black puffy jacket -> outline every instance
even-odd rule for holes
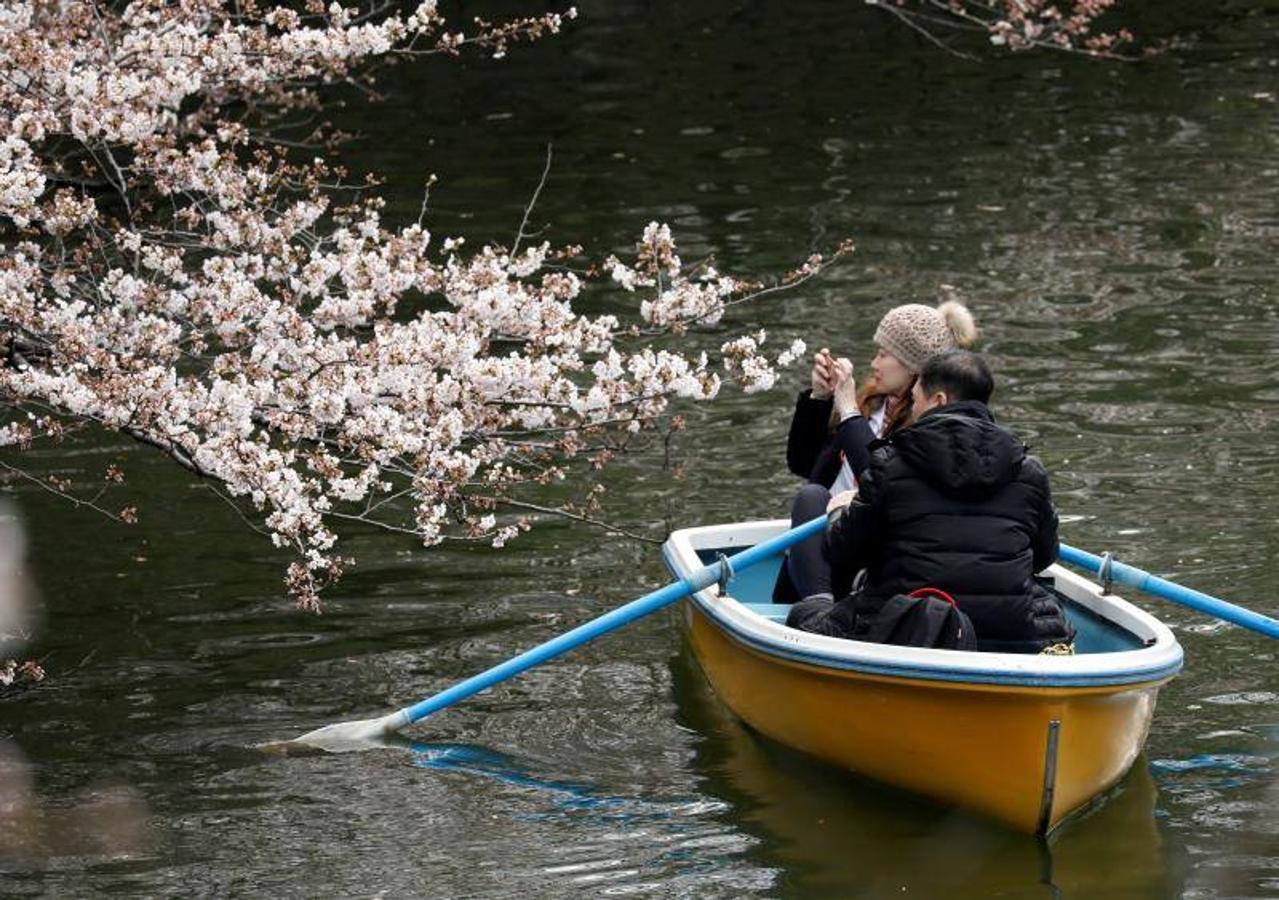
[[[1033,653],[1052,643],[1073,640],[1073,631],[1054,596],[1031,577],[1055,561],[1058,553],[1057,516],[1052,504],[1047,473],[1013,434],[996,424],[986,404],[968,401],[940,407],[922,416],[917,423],[876,444],[856,502],[831,518],[826,537],[828,557],[841,559],[853,572],[865,567],[867,576],[859,593],[842,601],[855,603],[859,615],[873,615],[889,597],[929,585],[949,592],[972,620],[981,650]]]

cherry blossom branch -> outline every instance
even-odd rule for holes
[[[162,439],[140,428],[127,426],[120,429],[122,433],[138,442],[152,447],[159,450],[182,467],[203,479],[217,479],[214,473],[202,467],[180,446],[174,442]]]
[[[1099,29],[1099,21],[1118,4],[1118,0],[863,0],[867,4],[888,13],[935,45],[961,58],[974,59],[973,55],[956,49],[940,39],[933,29],[966,30],[985,33],[991,44],[1012,50],[1045,49],[1069,52],[1115,60],[1131,60],[1136,57],[1118,51],[1133,44],[1135,37],[1126,29],[1111,31]]]

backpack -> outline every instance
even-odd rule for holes
[[[960,650],[977,650],[977,643],[975,630],[969,617],[959,609],[952,596],[936,588],[926,587],[913,591],[909,595],[897,594],[890,598],[871,619],[858,621],[856,637],[867,641],[897,645]]]

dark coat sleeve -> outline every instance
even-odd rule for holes
[[[811,390],[806,389],[799,394],[789,430],[786,453],[787,468],[794,474],[805,479],[809,479],[820,456],[828,442],[828,427],[834,400],[816,400],[811,397]]]
[[[880,523],[882,504],[881,490],[873,467],[868,467],[859,481],[858,494],[852,504],[830,515],[825,538],[825,552],[832,565],[839,565],[849,572],[856,572],[866,567],[874,560],[877,550],[877,543],[885,532]]]
[[[860,481],[869,464],[870,458],[869,446],[876,438],[867,420],[862,415],[855,415],[843,421],[836,432],[835,439],[836,446],[848,463],[855,477]]]
[[[1029,457],[1026,465],[1032,465],[1035,469],[1033,478],[1037,486],[1041,488],[1039,506],[1037,513],[1038,527],[1033,539],[1033,560],[1034,570],[1038,572],[1055,562],[1059,556],[1058,515],[1052,502],[1047,472],[1036,458]]]

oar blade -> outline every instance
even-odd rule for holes
[[[360,751],[381,744],[385,737],[403,728],[403,717],[399,712],[377,718],[330,724],[297,737],[290,742],[333,753]]]

